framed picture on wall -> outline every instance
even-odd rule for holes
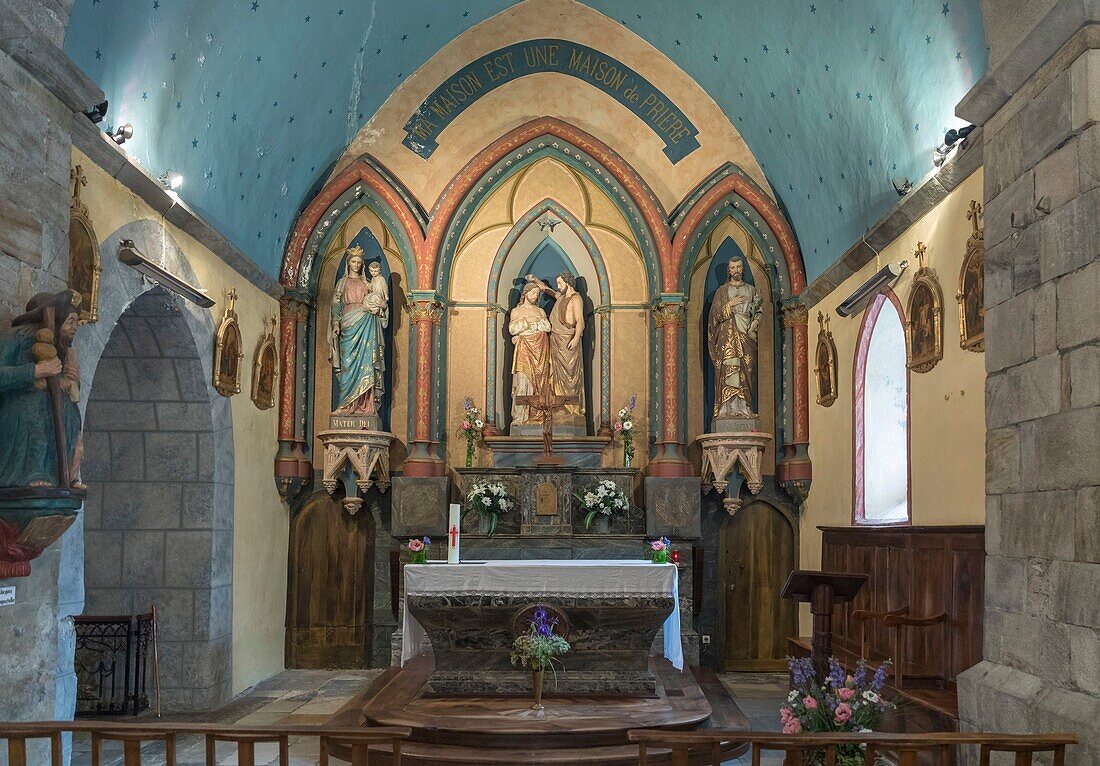
[[[244,357],[242,340],[235,308],[237,293],[234,287],[226,294],[227,306],[215,337],[214,359],[212,383],[220,395],[228,397],[241,392],[241,361]]]
[[[977,352],[984,352],[984,229],[980,224],[983,213],[981,204],[972,199],[966,217],[972,222],[972,231],[966,245],[966,251],[960,272],[958,290],[956,297],[959,308],[960,330],[960,345],[962,349]]]
[[[69,172],[73,189],[70,207],[68,287],[80,296],[80,308],[79,319],[81,323],[95,323],[98,319],[98,300],[101,265],[98,241],[86,206],[81,199],[81,189],[88,184],[81,165],[77,165]]]
[[[943,316],[942,293],[935,271],[924,265],[926,246],[923,242],[918,242],[915,254],[920,266],[914,277],[907,304],[906,334],[908,353],[908,367],[916,373],[929,372],[943,358],[943,335],[942,320]]]
[[[258,409],[265,410],[274,407],[276,400],[276,394],[278,371],[278,358],[275,337],[275,332],[278,319],[273,316],[269,322],[265,321],[265,330],[256,348],[252,370],[252,379],[251,398]]]
[[[817,317],[819,324],[819,332],[817,345],[815,353],[815,371],[817,382],[817,403],[824,407],[829,407],[834,403],[837,397],[837,351],[829,325],[830,317],[819,311]]]

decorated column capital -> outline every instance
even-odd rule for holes
[[[406,305],[411,321],[415,324],[429,322],[436,326],[440,325],[446,304],[440,295],[434,291],[412,291]]]
[[[806,326],[808,323],[808,307],[798,298],[791,298],[781,302],[780,307],[780,314],[782,325],[786,328],[792,328],[799,325]]]
[[[681,293],[662,293],[652,307],[654,323],[656,327],[662,328],[667,325],[684,326],[686,313],[686,296]]]

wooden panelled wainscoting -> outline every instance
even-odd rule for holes
[[[876,664],[889,658],[893,663],[889,696],[897,705],[885,725],[892,730],[910,733],[927,733],[959,730],[956,676],[981,660],[984,610],[984,526],[917,526],[913,527],[822,527],[823,541],[821,568],[825,571],[868,575],[868,582],[851,603],[838,605],[833,620],[833,654],[850,669],[861,656]],[[791,655],[809,657],[809,639],[797,638],[790,641]]]
[[[47,745],[51,766],[62,765],[62,732],[84,732],[92,734],[92,766],[100,765],[104,743],[121,744],[125,766],[142,766],[142,745],[163,742],[165,766],[174,766],[176,737],[184,733],[205,736],[205,765],[218,765],[217,744],[228,743],[237,746],[236,766],[254,766],[255,745],[263,743],[278,744],[280,766],[288,766],[288,737],[315,736],[320,740],[320,766],[328,766],[330,759],[349,762],[355,766],[401,766],[403,741],[411,733],[405,727],[343,728],[316,726],[234,727],[203,724],[168,723],[158,724],[125,724],[113,722],[58,721],[50,722],[0,722],[0,741],[8,745],[8,766],[28,766],[28,744],[40,741]],[[878,756],[893,756],[899,766],[914,766],[921,756],[933,755],[937,764],[947,764],[951,749],[970,746],[978,753],[980,766],[989,766],[992,753],[1014,753],[1016,766],[1032,766],[1034,753],[1052,753],[1054,766],[1064,766],[1066,747],[1078,741],[1070,734],[1027,735],[960,733],[921,735],[881,734],[785,734],[718,729],[704,731],[630,730],[629,740],[638,744],[638,764],[669,763],[678,766],[705,764],[716,766],[729,757],[730,743],[740,743],[739,752],[750,752],[753,765],[758,766],[763,752],[776,751],[785,753],[784,766],[802,766],[807,755],[824,754],[824,766],[835,766],[839,747],[865,746],[864,763],[873,766]],[[554,762],[552,750],[544,750],[537,762]]]

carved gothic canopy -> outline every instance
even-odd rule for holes
[[[942,292],[935,271],[923,265],[926,246],[919,242],[915,253],[921,265],[915,275],[907,303],[907,319],[905,325],[909,368],[915,372],[922,373],[930,371],[943,358],[943,309]]]
[[[973,229],[967,242],[965,254],[959,276],[958,290],[956,297],[959,308],[960,330],[960,345],[962,349],[977,352],[984,352],[984,229],[979,225],[983,214],[981,204],[972,199],[967,215],[972,224]]]
[[[86,206],[80,197],[81,188],[88,184],[81,165],[77,165],[71,170],[70,177],[73,188],[70,206],[68,287],[81,296],[79,319],[81,323],[95,323],[98,319],[98,299],[101,264],[98,241]]]
[[[815,355],[815,372],[817,380],[817,403],[824,407],[829,407],[834,403],[837,397],[838,382],[837,371],[837,351],[829,325],[829,316],[819,311],[818,315],[819,329],[818,340]]]
[[[259,342],[254,355],[252,370],[252,380],[251,397],[254,404],[261,410],[271,409],[275,404],[278,372],[278,358],[275,337],[275,330],[277,323],[277,317],[271,317],[269,326],[265,321],[265,331]]]
[[[238,293],[232,288],[227,294],[227,306],[215,337],[214,360],[212,382],[218,393],[227,397],[241,392],[241,361],[244,355],[242,340],[235,308]]]

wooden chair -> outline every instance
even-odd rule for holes
[[[329,766],[329,758],[334,749],[345,750],[350,754],[348,758],[337,757],[350,763],[354,766],[368,766],[370,762],[370,745],[389,745],[391,749],[390,766],[401,766],[402,754],[402,741],[410,733],[406,730],[381,728],[374,730],[367,728],[362,733],[346,734],[321,734],[319,738],[320,742],[320,751],[319,766]]]
[[[946,622],[946,612],[941,612],[935,615],[920,617],[901,615],[893,615],[885,617],[884,624],[894,630],[894,668],[895,688],[900,689],[903,687],[906,640],[908,636],[907,628],[914,627],[927,627]],[[940,680],[947,681],[941,672]]]
[[[175,766],[176,733],[168,730],[128,727],[117,730],[93,730],[91,734],[91,766],[101,766],[101,750],[103,742],[119,742],[123,745],[124,766],[142,766],[141,749],[143,744],[161,741],[165,742],[165,766]]]
[[[255,744],[274,743],[278,745],[280,766],[289,766],[289,743],[287,734],[269,733],[263,732],[254,734],[241,731],[228,729],[224,731],[209,732],[205,736],[205,760],[206,766],[217,766],[216,746],[220,742],[236,744],[237,750],[237,766],[255,766]]]
[[[866,661],[870,662],[870,642],[868,636],[868,622],[883,622],[889,617],[907,615],[909,610],[908,604],[897,609],[878,612],[862,609],[853,610],[851,616],[859,625],[860,647],[860,657]]]

